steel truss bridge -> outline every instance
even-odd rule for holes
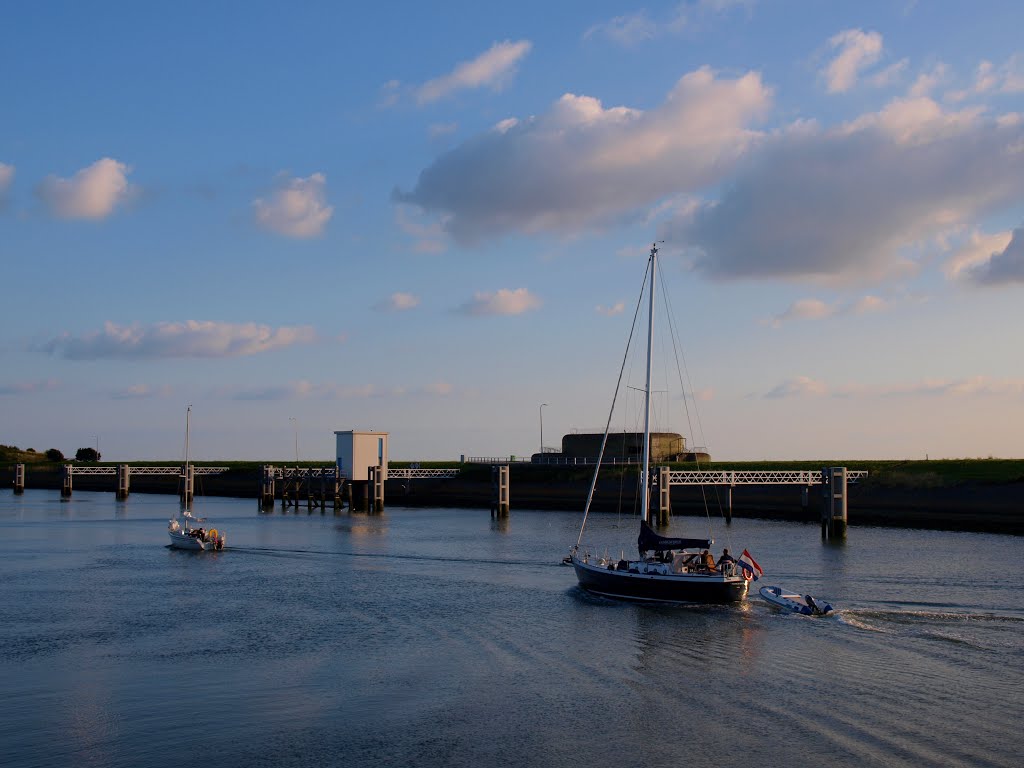
[[[823,483],[823,472],[818,470],[774,471],[709,471],[685,470],[685,471],[669,471],[669,484],[674,485],[727,485],[731,486],[742,485],[796,485],[813,486]],[[847,483],[855,483],[869,475],[868,471],[860,470],[847,470],[846,475]]]
[[[182,476],[183,466],[160,467],[152,466],[135,466],[127,465],[132,475],[173,475]],[[67,465],[73,475],[118,475],[118,466],[81,467],[73,465]],[[193,475],[214,475],[223,473],[229,470],[229,467],[211,467],[207,466],[201,467],[192,465]]]

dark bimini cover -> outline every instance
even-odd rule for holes
[[[641,556],[648,551],[654,551],[661,552],[676,549],[690,549],[694,548],[707,549],[711,547],[711,540],[707,539],[673,538],[660,536],[645,522],[641,521],[640,533],[638,537],[638,549]]]

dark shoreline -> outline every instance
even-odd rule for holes
[[[848,517],[850,526],[873,526],[1024,535],[1024,482],[998,483],[962,483],[937,487],[896,487],[870,482],[848,486]],[[492,493],[489,468],[486,472],[476,471],[451,479],[387,480],[384,504],[415,507],[436,506],[490,510]],[[512,513],[517,509],[582,511],[590,482],[580,474],[539,472],[524,468],[511,474],[510,493]],[[809,489],[806,507],[801,486],[738,486],[733,489],[733,517],[819,523],[821,497],[817,488]],[[196,477],[196,494],[257,499],[259,471],[234,469],[223,474]],[[635,493],[635,480],[613,477],[598,483],[592,508],[598,513],[632,510]],[[672,490],[673,514],[705,516],[700,487],[675,486]],[[177,494],[177,477],[138,475],[131,477],[131,493]],[[60,469],[29,466],[26,480],[28,489],[60,489]],[[72,489],[115,493],[115,476],[83,476],[75,476]],[[713,515],[725,504],[725,489],[710,485],[705,490]],[[13,488],[13,468],[0,465],[0,488]]]

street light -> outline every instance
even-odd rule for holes
[[[295,456],[296,468],[298,468],[298,449],[297,426],[297,421],[295,417],[289,417],[289,421],[293,422],[295,441]]]
[[[544,403],[539,406],[540,424],[540,447],[541,459],[543,459],[544,446],[543,435],[543,408],[549,404]]]

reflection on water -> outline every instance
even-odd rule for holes
[[[838,608],[833,616],[814,618],[781,613],[754,597],[739,606],[638,606],[588,595],[576,586],[574,572],[559,563],[577,534],[578,514],[513,510],[510,519],[491,518],[488,511],[389,508],[385,514],[264,514],[248,500],[202,499],[195,508],[229,537],[226,552],[185,553],[166,547],[166,520],[177,510],[175,498],[137,495],[120,504],[109,494],[78,493],[64,504],[56,493],[30,491],[21,497],[0,492],[0,680],[0,762],[4,765],[161,766],[216,759],[217,765],[605,765],[642,761],[654,766],[742,760],[760,765],[1016,765],[1022,748],[1024,602],[1009,564],[1024,562],[1024,542],[1012,537],[854,528],[845,547],[822,544],[817,526],[736,519],[717,546],[750,550],[768,572],[764,581],[819,595]],[[592,515],[587,535],[617,551],[634,536],[628,519]],[[674,536],[698,530],[704,521],[676,518]]]

